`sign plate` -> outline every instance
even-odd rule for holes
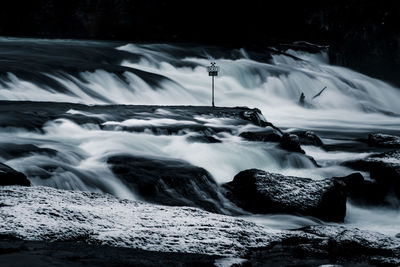
[[[209,71],[209,76],[216,76],[218,75],[219,67],[220,66],[216,66],[214,61],[213,63],[212,61],[211,66],[208,66],[207,69],[208,73]]]

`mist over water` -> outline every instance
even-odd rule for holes
[[[0,42],[0,55],[9,64],[0,68],[0,100],[17,100],[63,102],[90,104],[211,105],[211,81],[205,68],[215,60],[222,70],[216,80],[216,106],[246,106],[259,108],[268,121],[284,129],[309,129],[334,136],[330,142],[341,142],[351,136],[362,136],[375,131],[393,133],[400,133],[400,90],[384,82],[342,67],[329,65],[327,53],[313,54],[290,50],[283,54],[268,56],[255,55],[242,49],[228,52],[221,49],[180,46],[165,44],[116,44],[97,42],[6,39],[2,38]],[[186,121],[162,118],[128,119],[120,122],[110,114],[93,114],[71,108],[67,113],[101,119],[107,131],[94,124],[79,125],[67,119],[50,120],[40,132],[17,129],[0,129],[0,140],[17,144],[31,144],[56,151],[54,155],[36,154],[10,159],[0,157],[0,161],[26,174],[34,185],[45,185],[63,189],[82,190],[109,193],[123,198],[136,199],[135,195],[109,170],[106,160],[113,155],[125,154],[168,157],[185,160],[210,172],[218,183],[229,182],[240,171],[251,168],[316,179],[350,174],[351,170],[339,165],[343,160],[366,157],[369,153],[337,151],[330,152],[311,146],[303,147],[307,154],[313,156],[322,168],[316,168],[310,159],[300,153],[288,153],[280,149],[274,144],[262,144],[246,141],[236,135],[225,133],[217,137],[223,142],[214,144],[190,142],[186,138],[196,133],[188,131],[174,135],[156,135],[150,131],[139,133],[122,131],[120,127],[155,127],[177,125],[193,125],[193,120]],[[395,229],[383,227],[393,222],[392,218],[398,218],[398,213],[365,209],[349,206],[349,213],[345,223],[379,231],[380,224],[388,234],[394,234]],[[293,228],[322,222],[313,219],[286,215],[256,216],[250,218],[274,228]],[[230,125],[229,121],[196,117],[198,121],[205,120],[211,125]],[[302,91],[306,95],[307,108],[297,104]],[[236,134],[248,128],[229,126]],[[170,115],[160,108],[159,115]],[[326,87],[319,97],[311,98]],[[382,220],[373,219],[378,214]],[[26,66],[22,62],[27,58]],[[368,221],[362,222],[363,216]]]

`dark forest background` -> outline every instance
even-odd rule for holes
[[[305,41],[330,46],[330,58],[333,63],[353,68],[367,74],[383,79],[400,86],[400,1],[381,0],[377,1],[356,0],[340,1],[290,1],[286,0],[276,1],[173,1],[93,0],[37,0],[27,1],[15,0],[9,1],[5,0],[0,2],[0,35],[5,36],[115,40],[138,42],[159,42],[207,44],[233,48],[244,47],[253,50],[261,50],[267,46],[296,41]]]

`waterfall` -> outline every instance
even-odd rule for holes
[[[313,54],[290,50],[283,54],[274,54],[269,58],[252,56],[244,50],[226,52],[218,48],[208,47],[204,48],[163,44],[134,44],[118,45],[98,42],[70,41],[58,41],[55,45],[47,40],[24,41],[20,39],[1,39],[2,53],[10,65],[2,67],[0,79],[0,99],[9,100],[52,101],[91,104],[111,104],[210,105],[211,81],[205,70],[211,60],[216,61],[221,68],[220,76],[216,80],[215,102],[217,106],[241,106],[258,107],[269,120],[282,127],[293,127],[313,129],[325,128],[382,129],[395,130],[400,120],[392,115],[400,114],[400,90],[384,82],[342,67],[330,65],[326,53]],[[310,106],[304,107],[298,105],[299,96],[303,91]],[[323,87],[327,87],[319,97],[312,99]],[[21,62],[17,67],[15,62]]]
[[[79,103],[87,105],[101,104],[178,105],[211,106],[211,80],[205,68],[214,60],[220,67],[220,74],[215,81],[215,106],[246,106],[259,108],[268,121],[284,129],[297,128],[329,133],[336,138],[356,134],[361,135],[378,130],[382,132],[400,132],[400,90],[389,84],[343,67],[331,65],[325,52],[312,54],[300,51],[288,50],[283,53],[255,53],[244,50],[225,50],[221,48],[190,45],[152,44],[129,44],[87,41],[0,38],[0,101],[38,101]],[[219,143],[212,144],[187,141],[195,132],[190,130],[171,135],[165,134],[158,135],[151,131],[138,132],[122,131],[121,127],[143,126],[154,127],[177,125],[192,125],[194,120],[208,120],[208,118],[190,118],[184,121],[175,120],[170,111],[160,109],[156,111],[158,117],[126,118],[122,121],[112,114],[97,114],[71,107],[65,114],[99,119],[99,123],[78,123],[65,118],[50,118],[43,128],[36,131],[6,127],[0,128],[0,148],[10,145],[30,145],[55,151],[54,153],[34,153],[12,158],[0,157],[0,161],[26,174],[33,185],[42,185],[65,189],[109,193],[123,198],[136,199],[136,195],[114,175],[107,165],[107,158],[121,154],[142,155],[178,159],[206,169],[219,184],[231,181],[235,174],[245,169],[254,168],[291,175],[320,179],[324,177],[347,175],[350,170],[336,163],[343,159],[360,158],[369,153],[343,152],[329,152],[313,147],[303,147],[308,154],[327,163],[321,168],[316,168],[312,161],[303,154],[285,152],[275,145],[246,141],[237,135],[248,128],[232,124],[233,132],[218,135]],[[306,219],[290,218],[288,225],[308,225],[316,222]],[[349,222],[358,224],[359,216],[364,212],[352,207]],[[272,226],[278,224],[282,217],[266,217]],[[214,118],[209,124],[225,125],[225,121]],[[300,93],[304,93],[307,105],[299,105]],[[314,98],[323,87],[327,87],[319,96]]]

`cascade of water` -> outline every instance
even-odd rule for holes
[[[315,129],[329,127],[362,129],[364,127],[371,128],[396,129],[400,122],[398,118],[387,116],[390,112],[400,114],[400,106],[397,102],[400,97],[400,90],[380,81],[345,68],[329,65],[326,54],[311,54],[289,50],[288,52],[299,60],[286,55],[273,55],[269,61],[254,60],[242,50],[239,58],[230,58],[225,55],[215,59],[221,67],[221,75],[216,82],[216,104],[220,106],[248,106],[260,108],[268,119],[282,127],[299,127]],[[109,103],[132,104],[162,104],[209,105],[210,81],[205,69],[211,58],[209,51],[161,44],[153,45],[142,45],[128,44],[114,49],[115,57],[121,57],[118,53],[125,52],[119,63],[106,63],[103,67],[80,63],[76,63],[82,71],[70,73],[69,69],[49,70],[40,70],[34,75],[43,75],[47,80],[42,77],[38,80],[24,79],[24,74],[9,72],[0,79],[0,98],[6,100],[23,100],[69,102],[92,104],[96,103],[105,104]],[[303,91],[309,104],[309,109],[298,105],[298,100]],[[312,99],[325,85],[327,88],[318,98]],[[38,58],[36,64],[47,65]],[[87,51],[97,56],[99,51]],[[72,64],[78,59],[72,58],[68,65]],[[23,73],[36,71],[27,68]],[[96,50],[101,44],[95,43]],[[51,54],[49,60],[55,56]],[[128,53],[134,57],[129,58]],[[14,51],[16,58],[18,53]]]
[[[268,61],[253,57],[243,49],[233,56],[221,50],[216,52],[208,49],[160,44],[143,45],[131,44],[116,47],[102,42],[47,41],[39,40],[31,41],[17,40],[19,46],[12,46],[12,41],[0,39],[0,54],[9,65],[0,66],[0,100],[18,100],[64,102],[91,104],[111,104],[210,105],[211,82],[205,69],[212,59],[222,68],[216,83],[215,101],[217,106],[246,106],[260,108],[268,121],[285,128],[300,128],[343,133],[347,132],[400,131],[400,105],[400,90],[386,83],[342,67],[329,65],[326,53],[312,54],[290,50],[283,54],[272,55]],[[136,133],[113,130],[103,130],[95,125],[78,125],[68,120],[63,119],[48,122],[41,133],[19,130],[0,129],[0,139],[14,144],[30,144],[57,151],[55,155],[32,154],[17,158],[0,160],[14,168],[27,174],[34,185],[45,185],[64,189],[83,190],[109,193],[125,198],[135,198],[134,194],[110,171],[106,162],[109,157],[119,154],[127,154],[170,157],[185,160],[194,165],[202,167],[209,171],[219,183],[229,182],[242,169],[255,168],[291,175],[317,178],[346,175],[350,170],[330,163],[348,158],[357,158],[367,155],[347,152],[327,152],[314,147],[305,147],[307,153],[331,165],[324,168],[316,168],[308,158],[299,154],[288,154],[273,146],[262,146],[229,134],[221,135],[222,143],[212,144],[187,142],[187,137],[194,133],[188,132],[174,136],[155,136],[152,132]],[[112,127],[145,125],[162,126],[180,123],[172,119],[164,119],[115,121],[109,113],[97,117],[108,122],[103,125]],[[350,206],[348,222],[358,225],[362,214],[372,216],[373,211],[367,211]],[[315,223],[315,221],[289,217],[287,228]],[[68,113],[91,117],[89,113],[70,109]],[[301,93],[305,93],[306,106],[299,105],[298,101]],[[267,216],[272,225],[284,218]],[[325,87],[327,88],[317,98],[311,99]],[[26,57],[29,61],[25,66],[20,59]],[[60,55],[60,48],[67,56]]]

